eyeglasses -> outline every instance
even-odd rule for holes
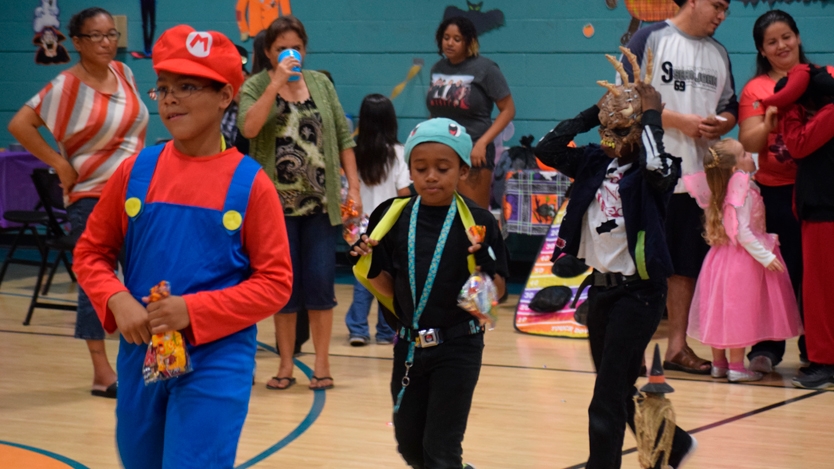
[[[165,86],[150,89],[148,92],[148,96],[155,101],[163,99],[170,93],[175,99],[183,99],[188,97],[193,94],[193,93],[204,89],[206,87],[199,87],[188,83],[184,83],[170,88]]]
[[[730,8],[722,2],[713,2],[712,5],[717,15],[722,13],[726,16],[729,16],[730,12]]]
[[[121,33],[117,31],[112,31],[105,34],[95,32],[91,34],[78,34],[78,37],[87,38],[94,43],[98,43],[102,41],[105,37],[111,42],[116,42],[121,37]]]

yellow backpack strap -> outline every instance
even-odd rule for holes
[[[372,257],[373,253],[361,257],[353,268],[354,274],[358,281],[374,295],[382,305],[389,309],[396,317],[393,301],[393,297],[384,296],[373,287],[367,278],[372,262]],[[370,239],[379,241],[387,234],[397,221],[406,205],[413,199],[410,198],[394,199],[388,210],[371,233],[369,237]]]
[[[367,277],[372,263],[372,253],[361,257],[353,269],[354,274],[358,281],[366,288],[387,308],[396,316],[392,297],[384,296],[373,287]],[[387,234],[399,218],[404,208],[413,199],[409,198],[394,199],[391,206],[371,233],[368,238],[379,241]],[[459,194],[455,193],[456,202],[459,215],[466,230],[475,225],[474,217],[463,199]],[[467,257],[468,269],[472,274],[475,270],[476,264],[474,255],[470,253]]]
[[[461,217],[465,230],[469,230],[470,227],[475,226],[475,222],[472,214],[462,197],[455,191],[455,197],[459,216]],[[470,273],[474,273],[476,266],[475,258],[473,254],[467,255],[467,262]]]

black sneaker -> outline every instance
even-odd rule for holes
[[[675,455],[675,452],[671,452],[669,460],[669,466],[674,469],[680,469],[684,464],[694,453],[698,446],[697,440],[691,435],[688,435],[690,439],[689,445],[687,449],[681,453]]]
[[[824,365],[812,363],[803,375],[794,377],[791,381],[795,387],[807,389],[825,389],[830,386],[833,385],[832,378],[834,378],[834,365]]]

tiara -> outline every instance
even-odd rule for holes
[[[706,169],[713,169],[719,166],[721,162],[719,156],[715,150],[709,147],[709,151],[713,158],[713,161],[709,163],[704,165],[705,170]]]

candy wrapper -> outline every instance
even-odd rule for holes
[[[486,233],[486,226],[482,225],[473,225],[466,230],[467,235],[470,241],[473,245],[481,243],[484,241]]]
[[[358,241],[362,233],[366,231],[368,224],[368,217],[363,215],[361,216],[355,207],[355,203],[352,199],[348,199],[347,202],[341,205],[341,213],[343,224],[343,237],[348,244],[352,245]]]
[[[171,331],[166,333],[153,335],[147,351],[143,365],[143,377],[146,385],[156,382],[179,376],[192,371],[191,360],[185,346],[185,342],[181,333],[177,331]],[[158,301],[170,296],[170,286],[166,280],[151,288],[148,303]]]
[[[458,306],[469,312],[474,316],[479,319],[481,325],[488,324],[489,330],[493,330],[497,319],[495,312],[498,301],[497,289],[491,278],[487,275],[480,272],[474,272],[467,280],[463,286],[458,296]]]

